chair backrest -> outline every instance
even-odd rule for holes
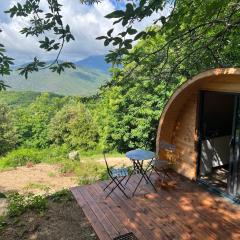
[[[161,150],[174,151],[176,150],[176,146],[167,142],[163,140],[161,141],[160,142],[159,146]]]
[[[107,169],[108,172],[110,172],[110,169],[107,162],[105,152],[103,152],[104,159]]]

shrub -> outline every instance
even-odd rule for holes
[[[42,157],[38,149],[18,149],[9,153],[4,157],[0,160],[2,163],[2,168],[9,167],[14,167],[21,166],[25,165],[30,162],[36,164],[36,163],[40,163],[42,159],[41,157]]]
[[[42,150],[41,151],[42,158],[42,162],[50,163],[54,163],[61,162],[66,159],[69,151],[68,147],[65,145],[61,145],[63,146],[52,146],[46,149]]]
[[[37,149],[21,148],[13,151],[9,153],[4,157],[0,158],[0,169],[2,169],[10,167],[14,167],[23,166],[27,164],[27,163],[31,163],[36,164],[41,162],[54,163],[64,161],[62,160],[66,159],[68,149],[64,146],[60,147],[53,147],[46,149]]]
[[[19,144],[27,148],[45,148],[49,146],[48,135],[48,125],[51,119],[60,108],[64,105],[65,99],[60,96],[55,95],[48,93],[41,93],[41,95],[36,98],[36,100],[31,103],[27,108],[25,107],[15,109],[14,113],[15,117],[14,122],[15,120],[15,125],[17,129],[20,136],[19,140]]]
[[[30,194],[26,195],[22,195],[18,193],[11,193],[13,194],[9,194],[8,199],[9,204],[8,207],[8,214],[10,217],[14,217],[19,216],[28,210],[37,210],[35,211],[40,212],[44,211],[47,207],[47,202],[45,198],[43,196]]]
[[[96,148],[98,141],[98,137],[97,126],[92,116],[90,111],[81,103],[76,102],[72,102],[66,105],[52,118],[50,123],[48,127],[49,129],[49,138],[51,143],[58,145],[67,144],[69,148],[74,149],[91,150]]]
[[[11,112],[10,114],[10,109],[5,105],[1,103],[0,104],[0,156],[5,154],[9,151],[15,148],[18,140],[18,137],[16,129],[13,125],[13,120]]]

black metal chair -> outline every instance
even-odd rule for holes
[[[162,183],[164,181],[165,177],[169,177],[167,178],[171,179],[171,177],[169,173],[169,169],[171,168],[172,162],[168,160],[155,158],[151,161],[149,168],[149,178],[153,172],[153,171],[162,179]],[[172,144],[170,144],[164,141],[161,141],[160,144],[160,150],[168,151],[172,153],[175,152],[176,148],[176,146]]]
[[[103,153],[105,162],[107,169],[108,174],[110,179],[111,179],[110,183],[102,190],[105,191],[106,191],[108,187],[109,187],[113,184],[115,184],[116,185],[112,187],[110,191],[107,195],[106,198],[110,196],[110,195],[114,190],[118,188],[127,198],[129,198],[127,194],[125,192],[126,187],[121,183],[125,180],[124,179],[128,176],[128,169],[123,167],[121,168],[110,168],[106,159],[105,153]]]

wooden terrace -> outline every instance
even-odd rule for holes
[[[207,240],[221,240],[240,239],[240,207],[231,203],[224,199],[208,192],[203,188],[195,183],[173,172],[174,183],[160,187],[156,194],[150,186],[143,181],[135,196],[128,200],[118,189],[105,200],[106,193],[102,189],[106,186],[107,182],[100,182],[95,184],[72,188],[71,190],[77,201],[83,210],[93,227],[100,240],[111,240],[118,236],[132,231],[138,239],[145,240],[158,240],[165,239],[172,240],[176,239]],[[135,175],[127,185],[129,190],[125,191],[130,195],[136,185],[139,176]]]

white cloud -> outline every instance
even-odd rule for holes
[[[114,6],[111,0],[103,0],[103,2],[92,6],[81,5],[78,0],[60,0],[60,3],[63,5],[62,12],[64,23],[70,25],[72,32],[75,37],[75,40],[66,46],[62,54],[62,58],[71,61],[78,60],[93,55],[105,54],[107,52],[107,48],[103,46],[103,42],[96,40],[96,37],[106,34],[107,30],[112,27],[112,21],[105,19],[104,16],[114,10],[116,6]],[[16,17],[11,19],[4,14],[0,12],[0,27],[3,31],[0,35],[0,42],[4,43],[7,49],[9,54],[15,58],[17,63],[25,62],[31,60],[34,56],[38,56],[47,60],[54,58],[53,53],[49,54],[39,49],[37,39],[33,37],[27,38],[19,33],[20,29],[27,24],[27,20]],[[9,0],[7,5],[5,0],[0,2],[0,11],[2,12],[18,0]],[[138,29],[143,29],[157,16],[154,16],[136,25]],[[41,5],[46,9],[47,5],[43,0]],[[116,26],[116,32],[120,31],[120,26]]]
[[[106,14],[114,10],[114,7],[109,0],[106,0],[101,4],[90,6],[81,5],[78,0],[60,0],[60,2],[63,6],[62,11],[63,19],[65,24],[69,24],[76,40],[65,46],[62,56],[62,58],[69,60],[77,60],[91,55],[104,54],[108,50],[104,47],[102,42],[95,39],[97,36],[105,34],[107,30],[111,27],[111,22],[104,18]],[[26,26],[28,20],[21,18],[15,17],[12,19],[7,18],[2,13],[0,16],[0,27],[3,31],[0,36],[1,37],[0,41],[6,46],[8,53],[16,59],[16,62],[27,61],[31,60],[35,56],[44,57],[42,58],[49,59],[54,58],[54,53],[49,54],[39,49],[37,39],[33,37],[27,38],[19,32],[23,26]],[[0,9],[4,10],[16,2],[16,0],[12,1],[9,1],[9,5],[0,3]],[[46,8],[47,4],[46,3],[42,6]]]

